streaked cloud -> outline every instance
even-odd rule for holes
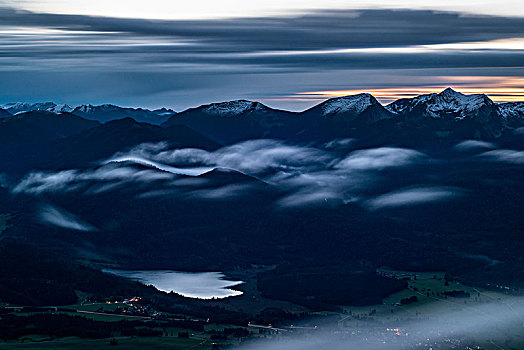
[[[96,231],[97,229],[90,224],[82,220],[73,214],[65,210],[65,209],[50,205],[45,205],[40,208],[39,213],[39,221],[46,224],[68,229],[80,231]]]
[[[423,159],[425,156],[423,153],[410,149],[390,147],[381,147],[381,148],[358,150],[351,153],[344,159],[334,166],[336,167],[334,168],[348,170],[378,170],[391,167],[400,167],[412,164]]]
[[[175,2],[167,0],[151,0],[147,2],[132,0],[113,0],[109,3],[103,0],[92,0],[88,2],[80,0],[3,0],[10,4],[14,4],[25,9],[41,12],[72,14],[85,14],[99,16],[133,17],[175,19],[253,17],[301,13],[308,11],[330,8],[345,9],[378,8],[393,8],[432,9],[442,11],[456,11],[483,14],[493,14],[513,16],[524,16],[524,12],[519,10],[520,3],[515,0],[503,0],[502,4],[486,0],[476,1],[464,0],[459,2],[451,0],[443,0],[429,4],[413,0],[362,0],[349,2],[342,0],[325,0],[321,2],[314,0],[293,0],[284,2],[276,0],[252,0],[248,2],[235,0],[224,0],[219,2],[208,0],[199,0],[188,2]]]
[[[342,139],[336,139],[326,143],[324,147],[328,149],[336,149],[334,150],[341,149],[345,149],[349,148],[353,144],[355,140],[350,138],[344,138]]]
[[[283,208],[295,208],[307,206],[322,205],[334,200],[339,201],[342,194],[335,192],[333,188],[318,188],[314,189],[302,189],[296,192],[282,198],[278,201],[277,205]]]
[[[180,197],[199,200],[232,200],[267,191],[272,195],[275,209],[283,209],[322,205],[338,206],[353,203],[357,203],[371,210],[418,205],[449,200],[465,193],[463,189],[435,184],[441,179],[423,168],[440,163],[428,155],[413,149],[394,147],[383,147],[353,150],[346,147],[354,142],[349,139],[335,140],[333,148],[322,149],[309,146],[288,144],[282,141],[267,139],[245,141],[211,152],[195,148],[171,149],[167,143],[142,144],[124,153],[119,153],[94,169],[73,169],[54,172],[31,172],[12,188],[12,192],[43,196],[50,194],[74,192],[92,196],[131,187],[136,198]],[[520,164],[524,163],[522,152],[510,150],[491,150],[478,156],[486,159]],[[390,188],[387,169],[407,173],[401,188],[387,193],[376,194],[378,188]],[[418,165],[424,165],[416,179],[428,179],[434,184],[408,187],[413,180],[409,174]],[[484,149],[493,145],[467,140],[459,144],[458,149]],[[204,175],[209,169],[219,169],[219,177]],[[53,212],[46,217],[63,218],[71,217]]]
[[[381,195],[373,199],[368,200],[365,205],[372,210],[397,207],[410,206],[442,201],[447,200],[460,195],[460,190],[455,188],[441,187],[417,187],[411,188],[403,189]]]
[[[187,194],[187,196],[200,199],[213,200],[230,200],[238,197],[247,196],[255,187],[251,184],[231,184],[215,188],[207,188],[193,191]]]
[[[139,157],[127,156],[120,156],[111,159],[106,162],[106,164],[113,162],[124,162],[141,164],[153,167],[163,171],[178,175],[197,176],[204,174],[214,169],[215,168],[209,167],[183,168],[178,168],[170,166]]]
[[[172,180],[175,176],[170,173],[159,171],[145,169],[141,170],[116,164],[108,164],[96,169],[80,170],[74,169],[55,172],[32,172],[23,178],[13,189],[13,193],[23,193],[36,194],[58,192],[67,192],[85,189],[86,184],[90,182],[100,182],[99,184],[95,184],[95,188],[90,190],[94,193],[99,193],[117,188],[122,185],[133,182],[149,182],[161,180]]]
[[[139,146],[129,152],[116,155],[114,159],[139,159],[143,162],[148,162],[152,164],[160,163],[178,165],[177,171],[182,172],[181,166],[191,166],[197,169],[222,168],[229,168],[245,173],[256,174],[275,169],[298,169],[323,164],[330,161],[328,154],[320,149],[302,146],[290,145],[278,140],[264,139],[243,142],[211,152],[199,149],[169,149],[159,150],[148,147]]]
[[[489,151],[481,154],[481,156],[489,160],[507,163],[518,164],[524,164],[524,151],[520,151],[507,149],[498,149],[496,150]]]
[[[370,9],[310,10],[256,18],[159,20],[45,13],[36,13],[18,10],[19,2],[9,2],[14,8],[0,8],[0,78],[4,83],[0,89],[0,97],[11,100],[43,99],[74,104],[90,103],[116,103],[127,105],[152,107],[166,105],[180,110],[201,103],[240,98],[261,100],[282,108],[303,109],[323,98],[365,91],[375,94],[384,102],[429,91],[434,92],[451,85],[465,92],[486,92],[496,100],[507,101],[522,98],[522,77],[524,17],[469,16],[459,13],[396,9]],[[57,83],[50,86],[50,79]]]
[[[476,140],[465,140],[455,145],[455,149],[462,151],[475,150],[492,149],[496,147],[493,143],[484,141]]]

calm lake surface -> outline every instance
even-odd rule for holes
[[[228,288],[244,283],[241,281],[234,281],[226,280],[224,274],[217,272],[203,272],[193,273],[164,270],[141,271],[133,270],[122,270],[104,269],[103,272],[109,273],[133,280],[136,280],[146,285],[152,285],[160,291],[168,292],[172,291],[186,297],[203,299],[224,298],[240,295],[244,293]]]

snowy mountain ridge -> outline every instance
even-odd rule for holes
[[[365,119],[370,123],[386,119],[393,119],[402,116],[409,116],[413,119],[425,118],[436,119],[453,119],[458,120],[476,118],[483,123],[490,120],[517,121],[524,119],[524,102],[495,103],[488,96],[481,94],[466,95],[447,87],[443,92],[420,95],[413,98],[402,98],[383,107],[371,94],[367,93],[331,98],[307,110],[296,114],[316,113],[323,117],[339,117],[353,119],[366,113]],[[177,113],[173,110],[164,108],[155,110],[151,110],[139,108],[129,108],[108,104],[98,106],[89,104],[73,107],[66,104],[57,104],[52,102],[36,103],[17,102],[0,105],[0,109],[7,111],[10,115],[14,115],[30,111],[40,110],[55,113],[73,113],[88,119],[94,119],[103,122],[115,119],[130,117],[139,121],[160,124]],[[234,100],[203,105],[199,107],[191,108],[187,111],[200,111],[208,115],[223,117],[236,117],[250,113],[267,112],[273,110],[260,102],[245,100]]]
[[[415,113],[424,117],[435,118],[453,118],[457,120],[481,116],[484,119],[490,117],[496,113],[497,107],[495,103],[488,97],[482,94],[465,95],[450,88],[448,88],[440,93],[435,93],[422,95],[409,99],[400,99],[386,106],[389,111],[398,115],[405,115],[411,113]]]
[[[373,104],[374,97],[367,93],[361,93],[363,94],[351,95],[337,98],[333,98],[326,101],[322,104],[322,115],[326,116],[345,113],[353,113],[360,114],[362,113]]]
[[[231,101],[209,104],[209,105],[202,106],[202,111],[206,113],[220,116],[225,117],[232,117],[240,115],[245,113],[249,111],[261,111],[266,110],[269,108],[258,102],[256,102],[245,100],[235,100]]]
[[[58,114],[63,113],[68,113],[72,112],[74,108],[66,104],[57,104],[53,102],[33,103],[15,102],[17,103],[10,103],[0,106],[3,109],[7,111],[12,115],[15,115],[31,111],[45,111]]]

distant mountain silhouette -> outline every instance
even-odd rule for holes
[[[57,104],[53,102],[33,103],[15,102],[2,105],[0,107],[12,115],[33,111],[44,111],[58,114],[63,113],[71,113],[86,119],[95,120],[103,123],[108,121],[125,118],[132,118],[140,122],[147,122],[153,124],[160,124],[176,113],[173,110],[164,108],[151,111],[151,110],[140,108],[131,108],[121,107],[114,105],[107,104],[94,106],[90,104],[73,107],[66,104]],[[3,113],[0,110],[0,119]]]
[[[87,129],[97,126],[99,123],[95,121],[91,121],[71,114],[56,114],[48,112],[38,111],[33,111],[6,118],[0,119],[0,147],[16,147],[22,144],[34,144],[45,141],[68,137]]]
[[[113,120],[125,118],[132,118],[139,122],[145,122],[158,125],[164,122],[172,115],[176,114],[174,111],[166,109],[161,109],[153,111],[140,108],[125,108],[113,105],[106,104],[98,106],[88,105],[84,105],[77,107],[72,110],[73,114],[89,119],[96,120],[102,122],[107,122]]]
[[[8,111],[11,115],[15,115],[21,113],[29,112],[34,111],[45,111],[58,114],[61,113],[70,113],[74,108],[68,105],[64,104],[57,104],[53,102],[31,103],[19,102],[14,103],[10,103],[0,106]]]
[[[323,141],[343,137],[361,137],[385,143],[402,141],[406,144],[419,145],[418,140],[425,145],[447,143],[452,143],[461,138],[488,139],[499,138],[505,131],[524,126],[524,116],[522,103],[496,104],[485,95],[464,95],[449,88],[439,93],[424,95],[409,99],[401,99],[384,107],[370,94],[361,94],[330,99],[303,112],[295,113],[272,109],[260,103],[242,100],[211,104],[190,109],[171,117],[163,126],[181,124],[189,126],[207,136],[225,144],[256,138],[275,138],[299,141]]]
[[[40,151],[42,145],[57,139],[63,139],[79,133],[90,128],[100,125],[98,122],[85,119],[68,113],[58,114],[45,111],[33,111],[16,115],[11,117],[0,119],[0,161],[3,165],[4,171],[12,169],[17,169],[22,164],[33,164],[38,160],[34,158]]]

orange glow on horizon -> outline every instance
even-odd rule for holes
[[[361,93],[369,93],[382,102],[391,102],[403,98],[411,98],[424,94],[439,93],[447,87],[446,86],[434,88],[415,87],[417,88],[381,88],[357,90],[358,89],[350,90],[316,91],[310,92],[303,92],[297,93],[297,99],[290,96],[286,99],[281,100],[319,100],[358,94]],[[519,102],[524,101],[524,88],[492,88],[488,89],[474,88],[460,88],[455,90],[464,94],[485,94],[494,101],[499,102]],[[306,96],[311,98],[304,99]]]
[[[444,81],[454,81],[460,83],[455,86],[452,83],[448,84],[413,87],[397,87],[357,89],[319,91],[299,92],[291,96],[285,96],[282,98],[293,100],[319,100],[363,93],[370,93],[382,102],[387,103],[403,98],[410,98],[425,94],[438,93],[449,87],[464,94],[485,94],[494,101],[499,102],[517,102],[524,101],[524,78],[516,77],[439,77]]]
[[[296,99],[294,96],[288,96],[288,98],[277,100],[297,100],[301,101],[308,100],[319,100],[358,94],[361,93],[369,93],[382,102],[391,102],[403,98],[411,98],[424,94],[439,93],[447,87],[443,86],[444,87],[432,88],[419,87],[413,88],[386,88],[343,90],[323,91],[303,92],[297,93]],[[476,88],[459,88],[455,90],[464,94],[485,94],[494,101],[499,102],[519,102],[524,101],[524,88],[492,88],[488,89]],[[308,98],[303,98],[307,96]]]

